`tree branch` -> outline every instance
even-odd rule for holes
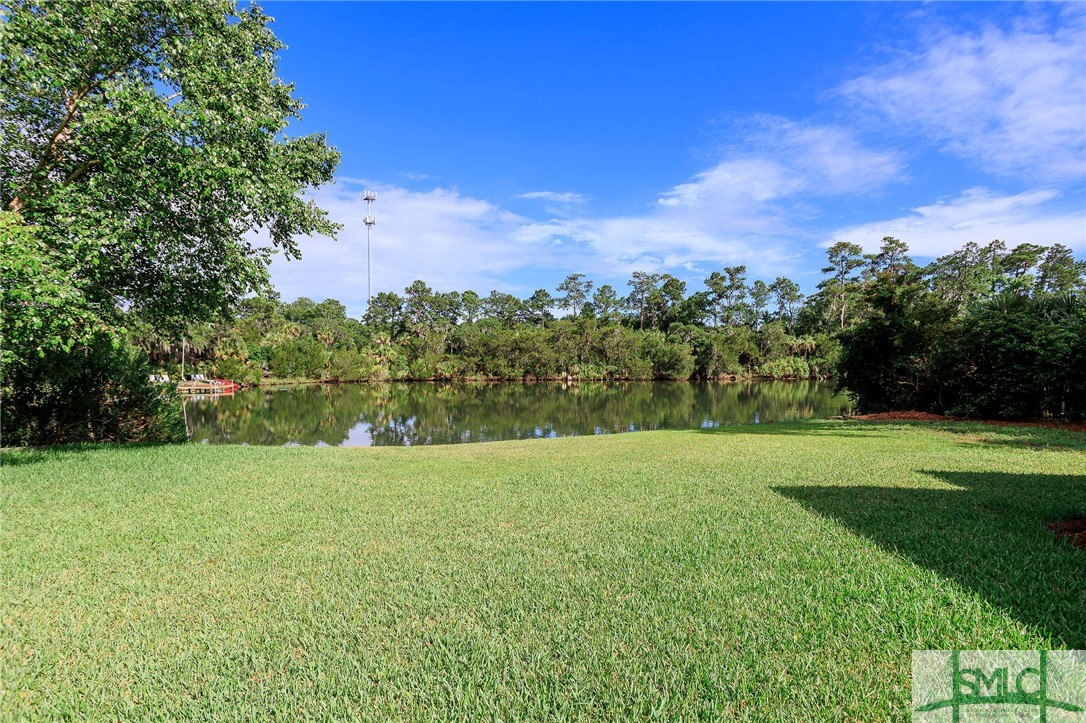
[[[62,187],[66,187],[76,180],[91,168],[101,165],[101,161],[98,159],[93,159],[84,163],[70,173],[64,180],[61,185]]]
[[[64,91],[66,112],[60,123],[45,146],[37,164],[26,184],[22,186],[8,205],[9,210],[17,212],[23,209],[26,204],[25,197],[31,186],[48,168],[50,163],[60,159],[58,148],[69,140],[74,131],[71,125],[77,115],[79,104],[89,93],[100,88],[106,82],[124,69],[133,65],[143,58],[171,34],[166,33],[142,52],[138,53],[106,69],[100,76],[96,74],[87,80],[85,84],[72,92]],[[70,177],[63,183],[66,185],[75,179]],[[87,169],[83,169],[77,175],[81,175]]]

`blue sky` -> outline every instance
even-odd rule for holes
[[[708,274],[727,265],[746,264],[752,279],[788,275],[813,292],[829,243],[849,239],[872,249],[889,233],[909,243],[920,262],[948,252],[968,241],[1063,243],[1086,259],[1086,4],[635,3],[268,3],[264,5],[287,49],[281,53],[280,74],[309,106],[289,133],[325,132],[343,154],[336,184],[310,194],[346,227],[337,241],[304,239],[302,261],[274,261],[271,276],[284,297],[339,298],[354,315],[365,309],[366,274],[363,188],[375,189],[374,291],[398,291],[418,277],[440,290],[508,291],[525,296],[576,271],[623,291],[632,270],[671,272],[697,291]]]

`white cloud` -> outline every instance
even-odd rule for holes
[[[681,268],[689,269],[703,262],[710,265],[745,263],[756,272],[791,258],[783,238],[752,237],[751,228],[722,227],[691,215],[660,210],[640,216],[601,218],[585,218],[568,221],[554,220],[543,223],[527,224],[518,231],[517,239],[525,243],[562,242],[561,268],[607,277],[627,276],[634,271],[677,271]]]
[[[422,279],[439,291],[474,289],[484,294],[495,288],[509,290],[513,287],[502,277],[531,263],[550,263],[546,246],[515,241],[516,232],[527,220],[488,202],[442,188],[419,192],[380,183],[364,183],[355,179],[340,179],[338,185],[311,192],[308,196],[345,226],[337,242],[320,236],[301,240],[302,259],[294,262],[276,258],[271,266],[272,280],[285,300],[300,296],[340,299],[354,316],[364,311],[367,286],[366,230],[361,221],[366,208],[358,197],[363,186],[376,191],[379,198],[372,208],[377,223],[372,232],[373,270],[373,292],[392,291],[399,293],[415,279]]]
[[[560,203],[581,204],[585,203],[588,199],[580,193],[570,192],[534,191],[518,195],[517,198],[533,200],[542,200]]]
[[[669,207],[708,208],[726,204],[730,215],[753,204],[764,204],[799,195],[813,197],[869,194],[892,182],[905,180],[904,161],[895,150],[877,150],[864,147],[854,134],[839,126],[802,124],[778,117],[759,116],[745,134],[743,145],[730,153],[728,159],[697,175],[691,182],[679,185],[661,195],[657,203]]]
[[[847,130],[834,126],[800,124],[774,117],[760,117],[745,135],[743,146],[731,149],[725,160],[660,194],[656,203],[643,214],[622,217],[557,220],[527,226],[520,231],[524,240],[541,240],[549,237],[568,238],[591,250],[578,259],[586,270],[623,275],[638,269],[653,271],[744,263],[753,275],[773,276],[793,267],[798,257],[793,241],[814,239],[800,224],[820,214],[813,199],[833,196],[867,194],[904,177],[904,164],[897,152],[867,149]]]
[[[911,209],[911,214],[897,218],[854,226],[837,231],[825,246],[841,240],[859,244],[868,252],[875,251],[884,236],[892,236],[906,242],[915,256],[931,258],[947,254],[970,241],[983,244],[999,238],[1012,246],[1026,242],[1048,245],[1060,243],[1080,253],[1086,251],[1086,226],[1081,212],[1058,212],[1049,206],[1060,195],[1054,190],[1035,190],[1014,195],[1000,195],[983,188],[973,188],[955,198]]]
[[[843,85],[842,94],[912,133],[921,133],[939,142],[949,152],[970,161],[986,172],[1050,181],[1082,178],[1086,172],[1086,13],[1072,5],[1063,9],[1058,27],[1047,29],[1036,22],[1023,21],[1007,32],[991,26],[975,34],[942,33],[926,45]]]
[[[672,208],[709,208],[721,203],[734,205],[769,202],[802,190],[805,183],[797,169],[788,168],[775,161],[765,158],[751,158],[726,161],[696,175],[692,181],[679,185],[661,194],[658,200],[659,205]]]

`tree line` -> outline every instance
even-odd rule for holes
[[[839,333],[842,351],[835,368],[836,387],[847,390],[865,411],[912,409],[977,418],[1024,419],[1048,418],[1086,419],[1086,296],[1083,292],[1086,262],[1076,261],[1067,247],[1023,244],[1008,251],[998,241],[983,247],[970,244],[922,269],[914,265],[904,249],[884,248],[884,261],[860,287],[853,319]]]
[[[620,297],[611,285],[597,286],[583,274],[570,274],[554,291],[540,289],[524,298],[495,290],[484,296],[472,291],[437,292],[419,279],[399,293],[385,291],[375,296],[361,320],[348,318],[344,305],[334,299],[317,303],[305,297],[286,304],[272,294],[243,300],[229,321],[191,326],[185,343],[191,371],[200,370],[248,383],[295,378],[341,381],[496,379],[643,380],[767,376],[780,379],[829,376],[838,345],[832,335],[818,328],[802,334],[795,328],[802,299],[798,285],[786,278],[748,284],[745,266],[734,266],[709,276],[706,289],[688,295],[685,282],[671,275],[635,272],[629,282],[629,293]],[[166,340],[149,330],[139,339],[156,362],[179,373],[181,346],[177,339]]]
[[[542,288],[523,298],[504,292],[437,292],[419,279],[399,293],[378,293],[361,319],[350,319],[339,301],[299,299],[287,304],[271,295],[243,300],[230,321],[191,327],[188,338],[190,367],[248,383],[291,378],[350,381],[492,379],[715,379],[724,377],[821,378],[833,376],[870,408],[925,407],[951,412],[971,411],[947,385],[980,372],[932,367],[925,373],[942,384],[934,402],[928,402],[918,382],[903,383],[899,372],[886,372],[882,397],[873,394],[869,378],[892,350],[921,354],[919,339],[875,342],[888,318],[930,335],[941,329],[950,336],[938,340],[939,349],[986,348],[977,330],[994,339],[992,310],[1046,309],[1052,324],[1031,321],[1028,327],[1038,333],[1052,325],[1070,334],[1068,343],[1080,340],[1074,326],[1086,265],[1063,246],[970,244],[923,267],[915,265],[904,242],[887,236],[876,253],[866,254],[853,243],[831,245],[817,292],[805,297],[790,278],[749,282],[745,266],[726,267],[705,277],[703,289],[689,293],[685,282],[669,274],[634,272],[622,297],[608,284],[597,286],[583,274],[571,274],[552,292]],[[151,336],[141,340],[157,362],[178,371],[179,344]],[[1063,364],[1052,341],[1034,340],[1051,363]],[[1059,409],[1037,408],[1036,413],[1065,413],[1067,397],[1062,395]],[[1042,379],[1051,375],[1038,369],[1027,376]],[[1022,352],[1023,340],[1004,350]]]

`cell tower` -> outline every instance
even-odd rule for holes
[[[363,221],[367,229],[367,277],[368,275],[367,303],[368,307],[372,299],[372,256],[370,236],[372,227],[377,223],[371,211],[371,204],[376,201],[377,197],[376,193],[369,190],[365,190],[361,198],[367,203],[367,211]]]

